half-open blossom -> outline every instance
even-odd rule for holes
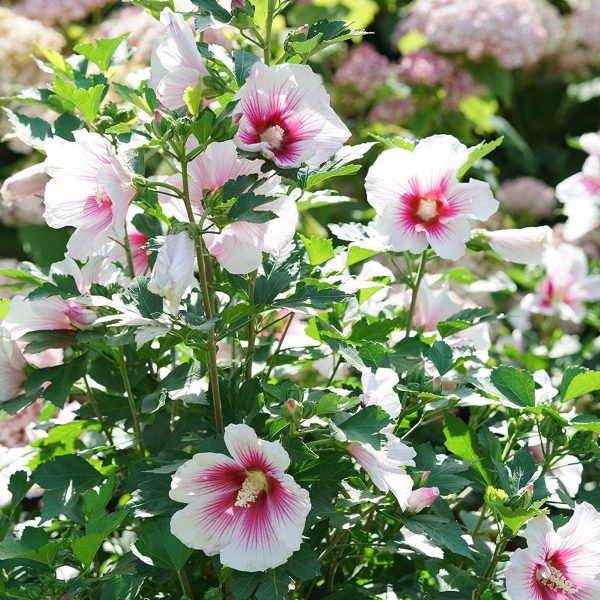
[[[393,387],[399,383],[398,375],[391,369],[387,368],[378,368],[374,374],[370,368],[365,368],[362,372],[361,381],[363,392],[360,397],[361,401],[365,406],[372,405],[377,405],[387,412],[393,419],[397,418],[400,413],[401,407],[399,397]]]
[[[352,443],[347,445],[346,449],[368,473],[374,485],[384,493],[391,492],[396,498],[402,510],[406,510],[413,485],[413,481],[404,468],[406,466],[415,466],[414,459],[416,452],[391,433],[387,433],[387,440],[378,450],[367,444]]]
[[[15,173],[5,181],[0,189],[0,218],[4,223],[21,225],[34,224],[39,225],[44,224],[42,199],[44,194],[46,184],[49,178],[46,172],[44,163],[38,163]]]
[[[600,133],[589,133],[579,137],[579,142],[582,147],[589,155],[583,166],[582,171],[568,178],[559,184],[556,189],[556,196],[565,206],[564,211],[568,218],[564,230],[565,239],[570,241],[579,239],[600,225]]]
[[[234,98],[239,101],[233,115],[239,122],[239,128],[234,140],[238,147],[247,151],[261,153],[282,168],[295,168],[304,163],[318,167],[337,152],[350,137],[350,132],[330,106],[330,99],[320,79],[309,66],[296,64],[267,65],[257,62],[253,66],[248,78]]]
[[[170,8],[165,8],[161,14],[160,20],[165,30],[165,36],[153,52],[151,63],[151,77],[148,84],[156,93],[158,99],[164,107],[173,110],[177,110],[185,106],[184,93],[188,87],[196,88],[203,76],[207,75],[208,71],[195,43],[194,34],[190,26],[180,14],[174,13]]]
[[[440,493],[439,489],[436,487],[424,487],[413,490],[407,500],[408,505],[407,510],[412,513],[418,513],[420,512],[432,504],[439,497]]]
[[[298,219],[298,212],[294,201],[287,196],[280,196],[274,200],[257,207],[257,211],[264,210],[273,212],[277,217],[262,223],[237,221],[227,225],[219,232],[205,234],[203,237],[209,251],[229,273],[244,274],[255,270],[262,262],[262,253],[278,253],[286,247],[293,237]],[[238,158],[235,145],[232,141],[212,143],[188,165],[190,197],[194,212],[199,216],[204,212],[203,204],[205,191],[213,192],[222,188],[227,181],[236,179],[242,175],[257,174],[262,178],[267,176],[261,173],[262,161],[258,160],[254,161]],[[254,190],[255,194],[272,195],[280,179],[271,173],[269,178]],[[165,206],[165,213],[174,210],[179,219],[184,221],[188,219],[181,206],[174,205],[171,198],[160,197]],[[181,187],[181,176],[176,176],[170,179],[170,183]]]
[[[506,572],[506,585],[508,594],[512,600],[592,600],[600,597],[600,514],[587,502],[576,505],[573,515],[567,524],[555,531],[552,523],[548,517],[540,515],[528,522],[524,535],[528,545],[526,549],[518,549],[512,554],[510,566]]]
[[[488,242],[491,248],[504,259],[515,263],[536,265],[541,263],[543,253],[550,245],[552,241],[552,229],[547,226],[542,226],[538,227],[528,227],[520,229],[510,229],[487,232]]]
[[[168,235],[164,244],[159,250],[148,286],[148,290],[163,297],[167,300],[169,312],[175,316],[178,315],[182,299],[195,283],[194,273],[195,257],[195,250],[194,243],[186,230],[175,234]]]
[[[566,320],[578,322],[582,320],[585,314],[584,302],[592,302],[600,299],[600,275],[588,275],[588,260],[583,250],[577,247],[566,244],[562,244],[556,247],[549,248],[544,254],[543,263],[546,268],[546,276],[537,289],[536,293],[527,295],[521,303],[524,310],[547,315],[555,314]]]
[[[24,369],[27,364],[16,342],[2,336],[2,331],[0,328],[0,383],[0,402],[9,400],[17,396],[26,380]]]
[[[68,254],[77,259],[84,259],[101,246],[114,233],[118,238],[123,236],[127,210],[136,193],[131,183],[132,175],[120,162],[108,141],[98,134],[82,130],[74,131],[75,142],[70,142],[57,137],[48,140],[45,147],[47,152],[46,171],[53,178],[46,184],[44,217],[49,225],[54,228],[73,226],[75,230],[68,243]]]
[[[291,476],[285,473],[290,464],[289,456],[280,443],[260,440],[253,429],[243,424],[227,425],[224,440],[231,457],[214,453],[199,453],[182,465],[174,475],[170,496],[175,501],[187,503],[186,507],[175,514],[171,522],[171,532],[189,547],[201,550],[210,556],[219,554],[222,564],[240,571],[261,571],[281,565],[300,547],[306,518],[311,508],[308,492],[297,485]]]
[[[430,245],[440,257],[455,260],[464,255],[471,230],[470,219],[485,220],[497,210],[498,205],[487,183],[472,179],[467,183],[460,183],[457,178],[458,170],[468,161],[469,149],[453,137],[446,135],[435,135],[421,141],[412,152],[401,148],[394,148],[384,151],[369,170],[366,179],[367,200],[376,210],[375,229],[386,238],[390,248],[395,251],[422,252]]]

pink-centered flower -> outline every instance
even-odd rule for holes
[[[564,230],[565,239],[570,241],[580,239],[588,233],[600,226],[600,133],[587,133],[580,137],[579,141],[582,147],[589,155],[583,166],[582,171],[568,178],[559,184],[556,189],[556,197],[565,205],[564,212],[568,217]]]
[[[267,66],[262,63],[255,63],[247,80],[234,98],[239,101],[233,115],[239,122],[239,128],[234,139],[237,146],[246,151],[260,153],[282,168],[295,168],[304,163],[313,166],[319,166],[337,152],[350,137],[350,132],[330,106],[330,99],[319,77],[308,65],[286,64]]]
[[[253,272],[262,262],[262,253],[278,253],[286,247],[293,237],[298,219],[298,213],[294,200],[287,196],[281,196],[276,199],[257,207],[256,211],[265,210],[274,212],[277,218],[261,223],[239,221],[226,225],[220,232],[204,234],[204,240],[209,251],[229,273],[242,274]],[[232,141],[212,143],[188,165],[190,197],[195,214],[202,215],[205,191],[213,192],[222,188],[227,181],[233,180],[243,175],[256,174],[261,178],[270,177],[253,191],[260,195],[272,195],[280,180],[274,173],[265,174],[261,173],[262,161],[238,158],[235,145]],[[173,203],[173,199],[163,196],[159,199],[165,204],[165,213],[177,215],[183,222],[188,220],[182,206]],[[181,189],[181,176],[175,176],[168,181]]]
[[[456,260],[464,255],[471,232],[470,219],[485,220],[497,210],[498,206],[487,183],[472,179],[467,183],[460,183],[457,178],[458,170],[468,161],[469,149],[452,136],[444,135],[435,135],[421,141],[413,151],[397,148],[386,150],[378,158],[368,172],[365,184],[368,202],[375,208],[377,215],[374,224],[375,229],[386,238],[390,248],[395,251],[409,251],[413,253],[421,253],[430,245],[441,258]]]
[[[552,523],[548,517],[542,515],[534,518],[527,525],[524,536],[528,544],[527,549],[517,549],[512,556],[510,566],[506,573],[506,585],[508,594],[512,600],[594,600],[600,597],[600,514],[589,504],[585,502],[576,506],[573,515],[567,524],[555,531]]]
[[[68,243],[68,254],[74,258],[82,260],[101,247],[112,234],[122,238],[124,231],[127,210],[136,193],[131,183],[132,173],[120,162],[108,141],[98,134],[80,130],[74,133],[75,141],[71,142],[55,137],[46,142],[46,171],[53,178],[46,185],[44,218],[52,228],[71,226],[76,228]]]
[[[285,473],[290,464],[289,456],[280,443],[260,440],[253,429],[245,424],[227,425],[224,440],[231,457],[214,453],[197,454],[178,469],[173,478],[170,496],[175,501],[187,503],[186,507],[175,514],[171,521],[171,532],[189,547],[201,550],[209,556],[219,554],[222,564],[237,570],[250,572],[261,571],[281,565],[300,547],[306,519],[311,507],[308,492],[297,485],[291,476]]]
[[[600,275],[588,275],[588,261],[584,251],[580,248],[566,244],[562,244],[556,247],[549,248],[544,254],[543,263],[546,269],[546,276],[539,286],[535,294],[529,294],[522,300],[522,308],[527,311],[539,313],[545,315],[557,315],[566,320],[580,322],[585,315],[585,302],[592,302],[600,299]]]
[[[399,438],[388,432],[386,441],[378,450],[367,444],[353,443],[347,444],[346,449],[368,473],[374,485],[380,490],[385,493],[391,492],[396,498],[402,510],[406,510],[413,485],[412,479],[407,473],[404,467],[409,466],[415,466],[414,459],[416,453],[413,449],[401,442]]]
[[[160,20],[165,30],[165,36],[158,45],[153,53],[151,61],[151,77],[148,83],[149,87],[155,90],[158,99],[162,105],[171,110],[178,110],[185,106],[184,96],[185,90],[189,87],[196,88],[202,77],[208,74],[205,63],[199,52],[195,42],[193,31],[182,15],[175,13],[170,8],[165,8],[161,14]]]

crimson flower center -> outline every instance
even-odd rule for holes
[[[279,149],[282,145],[285,134],[285,130],[281,126],[277,125],[272,125],[260,134],[260,138],[261,142],[267,143],[271,148]]]
[[[112,202],[109,196],[104,187],[100,186],[97,186],[95,196],[96,201],[99,207],[104,207],[107,205],[112,205]]]
[[[261,471],[246,471],[246,477],[237,495],[235,506],[246,508],[255,502],[262,491],[266,491],[268,487],[268,483],[265,473]]]
[[[545,564],[539,566],[536,571],[536,580],[543,586],[554,592],[559,592],[568,596],[577,594],[578,590],[568,578],[557,568],[551,564]]]
[[[416,213],[423,221],[429,221],[435,218],[439,215],[438,202],[437,200],[428,198],[420,198],[418,206]]]

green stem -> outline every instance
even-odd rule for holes
[[[253,357],[255,348],[256,338],[256,323],[254,314],[251,314],[248,326],[248,342],[245,365],[245,379],[248,380],[252,378]],[[249,278],[248,287],[248,294],[249,300],[253,305],[255,287],[257,275],[257,271],[254,271]]]
[[[483,576],[483,580],[473,593],[472,600],[480,600],[482,595],[487,589],[494,576],[498,562],[508,540],[498,540],[496,546],[494,553]]]
[[[102,427],[105,432],[107,437],[110,444],[114,447],[114,442],[110,431],[105,422],[94,394],[89,384],[90,383],[86,375],[84,378],[84,383],[86,388],[88,400],[92,407],[95,415]]]
[[[264,60],[265,64],[270,65],[271,55],[272,27],[273,23],[276,5],[276,0],[268,0],[268,8],[265,26]]]
[[[131,414],[133,419],[134,430],[135,434],[138,439],[138,447],[141,458],[143,459],[145,455],[145,451],[143,441],[139,415],[135,402],[135,400],[128,374],[125,359],[125,354],[122,347],[118,349],[120,357],[119,364],[119,368],[126,391]]]
[[[193,592],[191,588],[190,582],[184,567],[177,571],[178,577],[180,584],[182,590],[185,596],[187,596],[190,600],[194,600]]]
[[[212,394],[215,423],[215,427],[218,434],[223,434],[224,430],[224,426],[220,393],[217,362],[217,352],[215,328],[213,323],[210,328],[208,335],[209,373]],[[208,320],[212,320],[213,316],[212,304],[204,255],[203,241],[201,236],[196,238],[196,252],[202,296],[205,314]],[[190,199],[188,173],[187,166],[188,162],[186,158],[184,149],[181,158],[181,167],[183,186],[183,198],[188,218],[191,223],[195,223],[195,218]]]
[[[409,336],[412,329],[412,323],[420,285],[426,271],[427,257],[427,251],[424,251],[422,255],[421,261],[416,281],[412,291],[412,296],[409,310],[407,315],[406,332],[407,337]]]
[[[128,234],[127,229],[127,222],[125,225],[124,242],[124,246],[126,254],[128,270],[130,278],[133,279],[135,278],[135,272],[132,255],[130,243]]]
[[[288,318],[288,322],[286,324],[278,343],[278,345],[272,357],[267,371],[265,377],[265,381],[268,381],[271,372],[275,364],[277,357],[281,350],[283,343],[288,332],[294,316],[294,312],[291,312],[283,318]]]

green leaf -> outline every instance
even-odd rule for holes
[[[25,392],[27,396],[37,395],[44,384],[50,382],[50,385],[44,388],[42,392],[44,398],[56,406],[62,408],[66,400],[70,395],[73,384],[85,375],[87,367],[87,354],[84,354],[70,361],[55,367],[37,369],[33,371],[29,377],[25,387]]]
[[[449,522],[435,515],[414,515],[405,519],[404,524],[407,528],[414,533],[424,535],[434,542],[446,548],[452,552],[470,559],[475,559],[466,541],[461,537],[463,533],[457,522]]]
[[[289,273],[280,271],[270,273],[269,277],[259,276],[256,281],[254,296],[254,301],[256,305],[270,305],[278,295],[288,290],[291,283],[291,277]]]
[[[55,457],[42,464],[33,472],[32,477],[33,481],[42,487],[47,490],[63,490],[71,487],[77,494],[101,484],[104,480],[104,476],[100,473],[85,460],[79,456],[71,454]]]
[[[233,591],[237,600],[246,600],[250,598],[255,589],[264,578],[264,573],[260,572],[248,572],[234,571],[232,578],[232,585]]]
[[[297,580],[306,581],[321,575],[321,569],[319,560],[317,554],[312,550],[308,544],[303,543],[298,551],[293,554],[285,565],[285,569]]]
[[[442,341],[437,341],[430,347],[423,346],[423,355],[431,360],[441,377],[442,376],[452,369],[454,362],[452,349],[449,345]]]
[[[217,0],[192,0],[192,3],[205,13],[207,13],[213,17],[218,21],[222,23],[227,23],[231,20],[232,16],[226,9],[221,6]]]
[[[49,349],[65,348],[73,346],[76,340],[76,331],[70,330],[45,330],[29,332],[20,338],[21,342],[29,342],[25,348],[25,352],[29,354],[34,354],[43,352]]]
[[[272,306],[281,306],[291,308],[296,308],[302,306],[311,306],[323,309],[343,301],[349,296],[334,286],[319,286],[312,284],[308,284],[296,291],[295,293],[288,297],[274,302]]]
[[[473,463],[473,467],[481,474],[486,483],[490,483],[490,477],[480,461],[479,446],[476,434],[474,430],[466,425],[461,419],[447,412],[444,417],[445,427],[442,429],[446,439],[445,444],[449,451],[466,461]]]
[[[58,75],[62,75],[72,80],[75,76],[74,68],[61,53],[55,50],[48,49],[37,46],[37,52],[48,61],[50,68]]]
[[[568,381],[566,386],[562,386],[565,379],[561,383],[561,395],[563,402],[566,402],[573,399],[595,391],[600,390],[600,372],[594,371],[585,371],[577,374]]]
[[[539,466],[536,462],[527,444],[517,452],[506,464],[511,474],[511,478],[512,491],[516,492],[528,484],[536,472]]]
[[[507,506],[500,506],[496,507],[496,510],[506,525],[516,534],[519,530],[527,521],[536,516],[549,513],[548,509],[539,509],[546,500],[541,500],[527,509],[513,509]]]
[[[128,37],[129,33],[126,33],[116,38],[104,38],[96,39],[94,44],[90,43],[82,43],[78,44],[74,47],[74,51],[79,54],[84,56],[97,65],[101,72],[105,73],[110,65],[111,60],[115,52],[124,40]]]
[[[196,86],[188,86],[184,91],[183,99],[188,110],[192,116],[198,115],[201,106],[202,96],[202,85],[200,81]]]
[[[288,600],[288,589],[293,580],[283,569],[279,568],[277,569],[269,569],[265,574],[264,580],[260,585],[256,593],[256,600]]]
[[[24,470],[19,470],[12,474],[8,486],[8,490],[12,495],[12,505],[17,506],[25,497],[25,496],[31,487],[33,482],[30,482],[27,474]]]
[[[469,485],[470,480],[460,475],[469,469],[469,465],[447,457],[441,464],[438,464],[435,452],[429,441],[415,448],[417,455],[415,459],[416,468],[420,471],[429,471],[430,474],[427,480],[426,486],[438,487],[442,496],[461,491]]]
[[[151,116],[153,115],[153,110],[149,105],[147,99],[138,91],[121,84],[113,82],[112,85],[122,98],[123,98],[146,113]]]
[[[136,553],[143,561],[155,566],[169,570],[180,571],[186,564],[193,551],[181,543],[170,531],[170,519],[165,518],[151,519],[143,521],[135,546]]]
[[[318,236],[312,236],[309,238],[299,234],[302,241],[306,249],[309,258],[310,264],[314,266],[319,265],[334,257],[333,244],[331,239],[325,238]]]
[[[49,123],[40,118],[31,117],[11,110],[3,106],[4,110],[17,138],[27,145],[38,150],[44,150],[44,140],[52,137],[52,129]]]
[[[493,369],[490,379],[491,382],[502,395],[518,406],[525,408],[531,408],[535,407],[535,383],[532,375],[528,371],[505,365]]]
[[[100,596],[100,600],[135,600],[139,598],[139,592],[144,581],[143,577],[127,574],[122,574],[111,578],[102,585]]]
[[[273,212],[269,210],[263,210],[257,211],[253,209],[273,201],[273,198],[260,195],[256,195],[251,192],[241,194],[230,209],[227,216],[230,221],[241,221],[253,223],[264,223],[274,219],[277,215]]]
[[[141,315],[146,318],[151,318],[154,316],[162,314],[163,310],[163,301],[162,297],[149,291],[148,286],[149,278],[141,276],[135,278],[131,283],[129,287],[129,292],[137,305]]]
[[[71,545],[73,553],[76,557],[86,568],[90,566],[100,547],[105,540],[105,536],[98,534],[91,535],[85,535],[73,541]]]
[[[242,50],[234,49],[233,52],[233,58],[235,66],[235,77],[237,82],[240,87],[244,84],[253,66],[256,62],[260,62],[260,58],[253,54]]]
[[[504,137],[500,137],[492,141],[480,144],[471,149],[468,160],[459,170],[457,174],[457,177],[460,181],[464,176],[477,161],[485,157],[502,144]]]
[[[77,108],[89,123],[93,122],[97,115],[106,89],[105,85],[100,84],[87,89],[79,88],[73,83],[60,78],[56,78],[53,88],[54,93]]]
[[[372,405],[361,410],[338,426],[341,431],[345,434],[347,441],[368,444],[379,450],[380,444],[381,430],[390,423],[390,417],[380,406]]]

